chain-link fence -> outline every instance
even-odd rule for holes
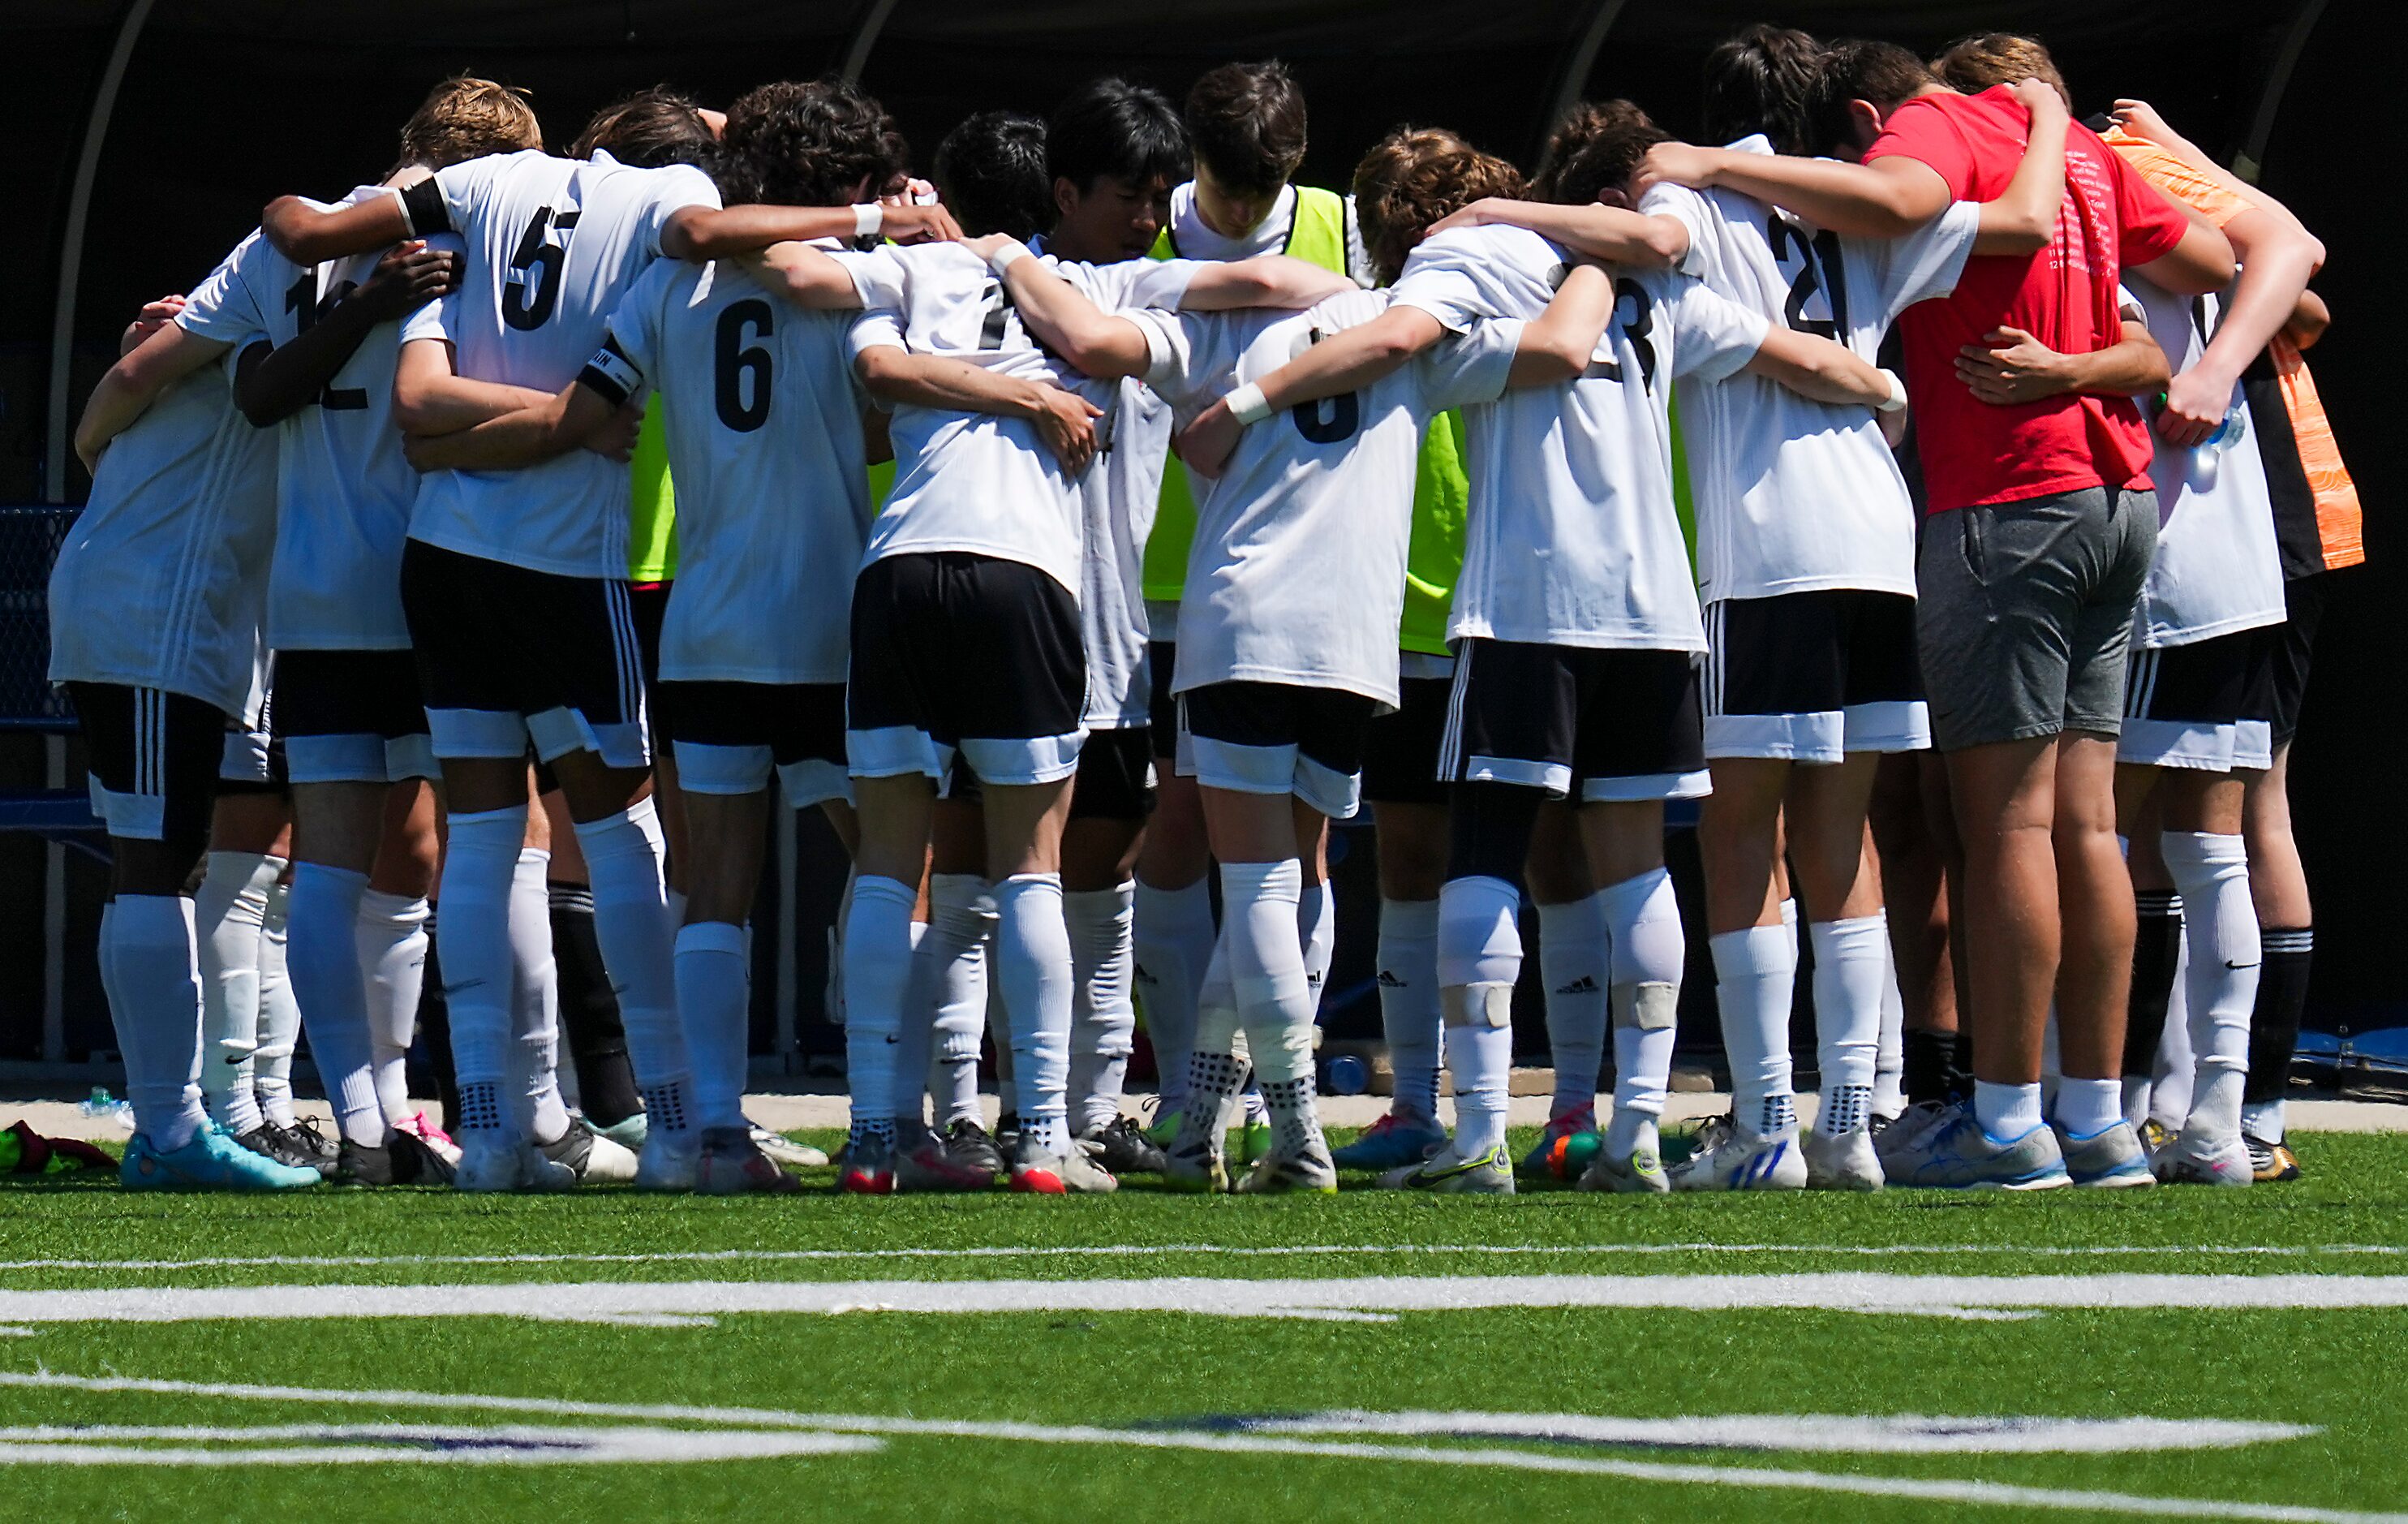
[[[52,688],[47,678],[50,651],[47,584],[61,544],[79,510],[53,506],[0,506],[0,727],[71,728],[74,720],[63,696]]]

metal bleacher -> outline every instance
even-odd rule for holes
[[[79,510],[68,506],[0,506],[0,729],[65,734],[76,729],[76,720],[64,698],[48,682],[49,644],[46,584],[59,548]],[[106,841],[83,787],[51,787],[0,784],[0,832],[26,832],[105,857]]]

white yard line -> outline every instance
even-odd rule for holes
[[[1204,1244],[1027,1246],[997,1245],[767,1250],[757,1249],[465,1255],[313,1256],[225,1256],[168,1259],[40,1258],[0,1260],[0,1270],[186,1271],[230,1268],[383,1268],[568,1264],[650,1264],[911,1260],[922,1261],[1197,1256],[1276,1258],[1299,1257],[1500,1256],[1814,1255],[1866,1258],[1954,1256],[2061,1258],[2250,1257],[2254,1258],[2408,1257],[2408,1245],[2373,1244],[2282,1245],[2018,1245],[2006,1243],[1896,1245],[1689,1242],[1677,1243],[1238,1245]]]
[[[1272,1278],[1147,1277],[1142,1279],[613,1282],[309,1285],[0,1290],[0,1324],[45,1324],[495,1316],[538,1321],[681,1327],[732,1315],[886,1312],[950,1315],[1013,1313],[1180,1313],[1239,1317],[1375,1317],[1511,1307],[1720,1311],[1774,1309],[1966,1317],[2014,1316],[2064,1309],[2320,1310],[2408,1306],[2408,1276],[2267,1274],[1926,1275],[1831,1272],[1741,1275],[1580,1275]]]
[[[0,1386],[359,1405],[684,1422],[889,1436],[928,1436],[1027,1444],[1082,1445],[1458,1466],[1613,1477],[1641,1482],[1915,1499],[1928,1502],[2154,1517],[2264,1521],[2268,1524],[2408,1524],[2408,1515],[2034,1487],[1979,1481],[1853,1475],[1776,1468],[1624,1460],[1510,1449],[1477,1449],[1323,1441],[1197,1431],[792,1413],[763,1409],[613,1403],[411,1391],[360,1391],[0,1372]]]

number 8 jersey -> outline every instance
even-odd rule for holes
[[[415,235],[458,231],[468,247],[460,290],[412,313],[401,339],[446,339],[455,347],[454,369],[464,378],[556,393],[571,382],[601,344],[608,321],[638,277],[660,255],[659,236],[669,216],[688,206],[719,207],[719,194],[710,176],[687,165],[644,170],[621,165],[601,151],[586,161],[562,159],[533,150],[451,165],[402,194]],[[624,579],[629,558],[629,468],[590,452],[576,451],[530,468],[504,472],[438,471],[424,476],[412,511],[410,538],[458,553],[562,576]]]

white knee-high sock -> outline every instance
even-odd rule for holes
[[[1894,950],[1885,923],[1884,948],[1885,977],[1872,1109],[1879,1116],[1893,1117],[1902,1113],[1907,1101],[1903,1090],[1903,999],[1895,963]]]
[[[691,1068],[675,1000],[674,936],[668,918],[662,870],[665,850],[653,804],[649,797],[622,812],[575,826],[594,894],[596,934],[605,965],[617,990],[630,1058],[646,1106],[649,1129],[681,1134],[689,1129],[693,1116]]]
[[[2170,1131],[2179,1131],[2186,1122],[2195,1090],[2196,1065],[2188,1011],[2187,985],[2191,947],[2186,934],[2177,944],[2174,980],[2169,994],[2166,1020],[2162,1030],[2145,1114]]]
[[[1685,941],[1670,874],[1660,868],[1604,888],[1599,895],[1612,942],[1612,1014],[1617,1077],[1608,1146],[1618,1154],[1649,1138],[1663,1110],[1676,1033],[1679,991],[1685,953]]]
[[[1336,928],[1335,885],[1326,879],[1318,884],[1299,885],[1297,924],[1298,935],[1313,1017],[1317,1021],[1322,999],[1334,957]]]
[[[1010,1020],[996,973],[996,944],[992,936],[987,943],[984,1024],[996,1058],[998,1101],[1001,1114],[1011,1119],[1015,1131],[1018,1124],[1018,1092],[1015,1081]]]
[[[254,1080],[260,1014],[258,985],[260,944],[268,895],[282,869],[282,860],[257,854],[212,851],[207,855],[205,875],[194,900],[199,971],[203,994],[203,1061],[200,1083],[210,1117],[237,1135],[257,1129],[263,1118],[255,1098]]]
[[[558,978],[552,941],[548,880],[549,852],[523,847],[514,870],[509,912],[509,934],[513,955],[512,1041],[509,1052],[509,1091],[513,1123],[524,1138],[542,1144],[556,1142],[566,1130],[569,1119],[560,1091],[558,1073]]]
[[[706,1128],[744,1128],[746,1124],[741,1107],[747,1063],[750,992],[746,933],[742,926],[717,921],[687,924],[679,931],[675,946],[675,970],[678,1003],[694,1066],[694,1086],[700,1125]]]
[[[1025,1134],[1032,1129],[1048,1152],[1063,1153],[1072,1146],[1067,1122],[1068,1054],[1071,1014],[1071,951],[1064,917],[1059,873],[1026,873],[1003,878],[994,888],[998,918],[996,939],[995,984],[1001,993],[1010,1028],[1017,1109]]]
[[[1541,973],[1546,992],[1545,1021],[1556,1080],[1551,1119],[1594,1110],[1606,1042],[1610,956],[1600,907],[1592,897],[1567,903],[1539,906]]]
[[[901,1013],[910,991],[913,956],[910,927],[917,897],[915,886],[879,874],[856,877],[844,922],[844,962],[847,985],[845,1036],[854,1135],[892,1138],[896,1111],[897,1078],[895,1069]]]
[[[909,1136],[913,1127],[925,1126],[927,1085],[931,1076],[935,1041],[933,994],[939,971],[922,954],[930,927],[915,920],[910,929],[912,958],[905,999],[897,1016],[895,1093],[897,1124],[909,1124],[898,1136]]]
[[[410,1113],[406,1069],[407,1055],[414,1038],[429,940],[426,927],[431,912],[425,899],[384,893],[371,888],[364,895],[356,928],[355,950],[366,993],[375,1088],[388,1121],[397,1121]]]
[[[1393,1073],[1392,1112],[1425,1121],[1436,1121],[1441,1040],[1437,958],[1440,901],[1382,901],[1377,956],[1379,995],[1383,1032]]]
[[[1133,879],[1110,889],[1064,893],[1064,913],[1072,954],[1074,990],[1068,1079],[1071,1125],[1082,1135],[1108,1125],[1120,1116],[1126,1069],[1133,1044],[1135,1017],[1131,981],[1135,885]]]
[[[294,866],[290,894],[287,954],[292,984],[321,1079],[345,1139],[373,1148],[383,1144],[387,1122],[376,1088],[366,989],[358,955],[358,922],[368,882],[367,874],[305,861]]]
[[[1272,863],[1225,863],[1220,866],[1230,985],[1254,1066],[1283,1151],[1293,1155],[1321,1145],[1321,1135],[1312,1098],[1313,990],[1307,974],[1302,943],[1295,933],[1301,880],[1301,862],[1293,858]]]
[[[193,903],[180,896],[137,896],[120,894],[104,916],[99,952],[112,999],[112,1017],[127,1072],[127,1097],[134,1110],[136,1127],[158,1150],[172,1151],[189,1144],[209,1118],[201,1104],[197,1077],[201,1053],[201,991],[196,960]]]
[[[1140,883],[1136,890],[1133,931],[1134,978],[1150,1042],[1156,1059],[1161,1106],[1167,1111],[1180,1110],[1187,1091],[1188,1056],[1196,1042],[1199,995],[1216,939],[1209,883],[1201,879],[1181,889],[1161,889]]]
[[[1512,1056],[1511,1004],[1524,955],[1518,927],[1519,894],[1512,884],[1492,876],[1472,876],[1449,880],[1440,892],[1437,956],[1446,1061],[1453,1079],[1455,1106],[1455,1155],[1475,1159],[1504,1142]]]
[[[2186,906],[2185,934],[2190,952],[2186,978],[2194,1081],[2184,1130],[2223,1139],[2238,1132],[2248,1062],[2248,1034],[2263,962],[2260,935],[2248,888],[2245,845],[2241,836],[2167,831],[2160,836],[2161,854]]]
[[[1878,1067],[1884,990],[1887,980],[1886,925],[1879,913],[1869,916],[1809,924],[1814,961],[1813,988],[1821,1084],[1816,1129],[1823,1137],[1837,1137],[1868,1126]]]
[[[936,1050],[935,1071],[924,1077],[936,1093],[940,1127],[963,1119],[978,1120],[977,1071],[988,1009],[988,956],[996,918],[993,898],[983,878],[976,874],[934,874],[930,881],[931,915],[915,951],[927,1009]],[[907,1089],[912,1080],[907,1072],[902,1082]]]
[[[450,1129],[463,1133],[505,1131],[511,1123],[503,1089],[509,1071],[517,972],[509,932],[511,890],[526,824],[523,808],[451,814],[441,879],[442,963],[461,1114]]]
[[[1793,1062],[1789,1028],[1797,968],[1797,944],[1788,927],[1775,924],[1714,934],[1708,942],[1717,977],[1716,997],[1722,1031],[1732,1079],[1732,1115],[1763,1136],[1785,1132],[1795,1127]]]
[[[261,1044],[254,1060],[253,1088],[264,1114],[283,1127],[294,1126],[292,1067],[302,1031],[300,1010],[290,981],[288,956],[290,888],[280,881],[270,886],[261,926],[259,995]],[[269,858],[281,870],[285,859]]]

